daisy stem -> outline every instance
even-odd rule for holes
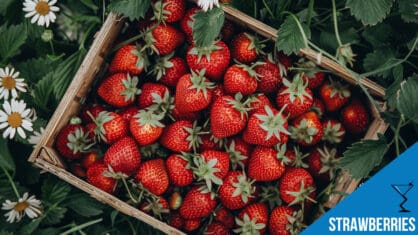
[[[51,49],[52,54],[55,55],[55,52],[52,40],[49,41],[49,42]]]
[[[5,174],[9,181],[13,189],[15,194],[18,199],[21,198],[21,197],[12,178],[8,171],[2,166],[1,167],[1,168]]]

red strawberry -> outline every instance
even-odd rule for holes
[[[366,131],[368,126],[370,122],[369,115],[367,110],[360,100],[356,99],[355,98],[352,102],[342,109],[341,114],[341,120],[344,126],[348,133],[355,134],[355,135],[360,134]]]
[[[306,87],[308,83],[304,83],[299,74],[294,77],[292,82],[288,81],[287,79],[283,79],[283,87],[279,90],[276,98],[276,102],[279,107],[283,107],[285,113],[289,115],[289,119],[292,119],[302,114],[310,109],[313,103],[312,92],[309,88]]]
[[[212,212],[216,205],[216,200],[214,196],[206,189],[199,189],[199,186],[195,186],[189,190],[186,194],[184,198],[183,202],[179,210],[181,216],[186,219],[199,219],[208,216]]]
[[[282,162],[280,156],[280,152],[279,152],[272,148],[257,146],[252,153],[249,160],[248,169],[248,173],[249,177],[258,181],[273,181],[279,179],[285,171],[285,166]]]
[[[293,62],[292,61],[290,57],[286,55],[281,51],[278,53],[277,59],[278,57],[279,63],[279,67],[283,67],[284,69],[284,73],[282,73],[282,75],[287,73],[285,72],[291,67]]]
[[[93,104],[92,106],[87,107],[83,109],[80,115],[81,119],[82,119],[83,123],[87,124],[92,123],[94,119],[98,116],[99,113],[107,110],[101,105],[97,104]],[[92,118],[93,116],[93,120]]]
[[[316,112],[320,118],[321,117],[325,114],[325,106],[323,102],[319,99],[314,97],[312,106],[310,110]]]
[[[171,23],[176,22],[182,19],[185,13],[186,4],[184,0],[158,0],[153,4],[154,16],[152,19],[154,19],[168,23]]]
[[[138,100],[139,108],[143,109],[147,108],[152,105],[158,103],[158,98],[159,96],[161,100],[164,97],[166,92],[169,92],[167,87],[164,85],[157,83],[144,83],[141,88],[141,93],[139,96]]]
[[[307,159],[307,163],[309,166],[308,170],[314,177],[322,181],[328,181],[335,176],[336,165],[338,161],[337,156],[337,150],[334,148],[330,149],[325,146],[322,148],[316,148],[311,151]]]
[[[232,228],[235,224],[234,217],[231,212],[223,207],[220,207],[215,213],[215,218],[214,216],[215,221],[216,221],[224,225],[224,226],[228,228]]]
[[[124,73],[124,74],[128,73],[132,75],[137,75],[141,74],[148,65],[148,60],[146,56],[137,46],[133,45],[126,45],[119,49],[115,54],[110,64],[109,69],[110,74],[120,73]]]
[[[279,185],[280,196],[284,202],[290,205],[298,204],[303,203],[307,200],[313,200],[315,195],[315,191],[316,187],[313,179],[310,173],[306,170],[302,168],[290,168],[285,172],[281,178]]]
[[[213,102],[217,100],[219,98],[225,95],[225,91],[223,85],[219,83],[220,84],[215,84],[215,88],[213,90],[212,105],[213,103]]]
[[[228,173],[230,164],[229,155],[225,152],[213,150],[206,150],[199,155],[194,157],[193,160],[194,167],[192,169],[197,181],[205,181],[206,184],[209,190],[212,190],[212,183],[219,185],[223,184],[222,183],[222,179],[224,179]]]
[[[347,85],[342,85],[340,82],[336,81],[330,79],[330,81],[327,81],[320,87],[319,94],[321,98],[325,105],[326,110],[330,112],[332,112],[338,110],[346,104],[351,96],[351,94],[350,90]]]
[[[76,163],[71,163],[70,166],[70,171],[76,176],[80,178],[85,178],[86,176],[86,171],[80,164]]]
[[[313,111],[309,111],[301,115],[292,121],[292,126],[288,128],[291,133],[291,138],[295,140],[299,144],[303,146],[312,146],[318,143],[322,138],[323,134],[323,130],[322,125],[317,114]]]
[[[191,232],[196,230],[200,227],[201,221],[201,219],[199,218],[195,219],[188,219],[184,220],[184,224],[183,227],[185,231]]]
[[[235,28],[236,28],[234,24],[231,21],[227,20],[226,19],[221,29],[221,33],[220,31],[222,41],[229,43],[232,39],[235,34]]]
[[[104,156],[104,163],[109,166],[111,166],[114,172],[116,173],[120,172],[129,176],[133,174],[138,168],[141,162],[141,156],[138,148],[134,140],[130,137],[124,137],[109,147],[106,152]]]
[[[229,155],[231,163],[233,169],[237,169],[238,166],[243,169],[246,168],[248,164],[248,160],[252,150],[250,145],[242,140],[241,138],[237,137],[234,138],[230,139],[229,138],[228,142],[225,147],[226,150]]]
[[[279,206],[275,208],[274,208],[270,215],[269,224],[269,230],[272,235],[290,235],[290,229],[287,227],[292,223],[289,220],[295,211],[291,207],[285,206]]]
[[[184,223],[184,219],[177,213],[171,213],[168,220],[168,224],[172,227],[176,228],[177,229],[181,229],[183,227]]]
[[[141,183],[143,187],[150,191],[153,195],[160,195],[166,192],[168,188],[169,184],[169,178],[166,169],[165,164],[163,159],[154,159],[143,162],[135,175],[135,180],[137,183]]]
[[[107,103],[115,107],[121,108],[122,107],[126,107],[134,102],[135,98],[141,91],[137,88],[138,81],[138,77],[132,77],[128,74],[120,73],[116,73],[105,79],[99,86],[97,92],[100,97]]]
[[[260,109],[263,110],[265,106],[270,106],[268,107],[273,108],[273,106],[268,97],[264,94],[258,93],[260,94],[257,94],[250,96],[250,109],[248,113],[250,115],[251,115],[256,112]]]
[[[166,161],[166,167],[169,178],[171,183],[176,186],[184,187],[191,184],[193,181],[193,172],[186,157],[184,157],[181,155],[177,154],[173,154],[168,157]]]
[[[199,134],[201,127],[199,127],[189,121],[181,120],[182,121],[177,121],[171,124],[165,128],[162,135],[160,139],[160,143],[165,147],[175,152],[189,152],[198,148],[201,141]]]
[[[96,152],[89,152],[91,153],[87,153],[81,160],[81,165],[85,168],[87,169],[88,168],[100,159],[101,159],[101,156]]]
[[[200,10],[198,7],[193,7],[189,9],[188,9],[183,17],[180,22],[180,27],[185,34],[186,36],[186,38],[189,44],[193,44],[193,29],[192,27],[194,19],[193,18],[197,11]]]
[[[237,60],[242,63],[249,63],[255,61],[260,54],[262,53],[262,48],[264,47],[255,36],[248,33],[240,33],[233,38],[231,44],[231,54],[232,58]]]
[[[282,82],[282,79],[281,70],[273,61],[270,55],[269,57],[265,59],[264,63],[259,65],[254,68],[255,71],[258,75],[258,83],[257,90],[258,92],[267,93],[271,93],[277,91]]]
[[[111,144],[124,137],[128,134],[129,125],[128,122],[119,115],[113,112],[102,111],[98,114],[93,123],[87,124],[87,128],[93,132],[94,136],[98,137],[101,140],[108,144]]]
[[[212,97],[212,89],[214,88],[214,84],[204,77],[205,70],[201,70],[198,74],[191,70],[191,74],[186,74],[181,77],[178,82],[176,86],[175,101],[175,107],[181,112],[194,112],[199,111],[206,108],[211,103]]]
[[[94,186],[108,193],[112,193],[115,191],[116,185],[116,180],[111,177],[105,176],[108,171],[108,169],[106,165],[102,163],[98,162],[96,162],[88,168],[87,173],[87,181]]]
[[[135,116],[131,118],[130,123],[130,131],[132,135],[138,143],[142,146],[151,144],[158,140],[161,135],[163,131],[164,125],[160,122],[164,117],[162,113],[157,115],[153,110],[140,110]]]
[[[311,89],[314,89],[320,86],[323,82],[325,78],[325,74],[319,70],[315,63],[313,61],[309,61],[304,59],[302,59],[297,63],[298,67],[306,69],[305,70],[305,72],[301,73],[302,80],[306,83],[308,83],[308,87]]]
[[[146,202],[143,202],[140,206],[140,210],[148,214],[158,218],[161,219],[163,214],[168,214],[169,212],[169,205],[167,201],[164,197],[157,197],[155,198],[147,198]]]
[[[242,97],[240,94],[235,95],[235,99],[230,96],[223,96],[217,99],[213,104],[210,111],[210,125],[211,131],[215,137],[219,138],[223,138],[227,137],[232,136],[240,132],[245,128],[247,121],[247,115],[246,111],[247,109],[244,104],[240,101]]]
[[[175,210],[179,209],[182,203],[183,199],[182,195],[177,191],[174,191],[171,195],[169,201],[169,208],[173,210]]]
[[[216,80],[221,80],[225,72],[229,65],[230,59],[230,52],[226,44],[221,41],[217,41],[211,46],[206,47],[202,48],[196,47],[195,45],[191,45],[187,50],[186,60],[189,67],[192,71],[200,71],[205,68],[205,76],[211,79]]]
[[[131,118],[139,112],[139,107],[135,106],[130,106],[117,112],[122,118],[129,122]]]
[[[264,234],[267,227],[268,221],[268,210],[267,206],[263,203],[255,203],[248,206],[241,211],[236,219],[237,229],[234,229],[234,232],[240,234]]]
[[[173,104],[174,108],[171,110],[171,114],[175,121],[185,120],[191,122],[193,122],[200,119],[201,117],[200,113],[199,111],[195,112],[180,112]]]
[[[287,130],[288,125],[287,120],[282,113],[283,109],[280,112],[275,109],[265,105],[264,110],[260,109],[255,113],[250,116],[247,126],[243,133],[243,140],[250,144],[254,144],[266,146],[271,146],[275,145],[279,143],[286,143],[288,140],[288,135],[290,134]]]
[[[225,73],[224,78],[224,86],[225,92],[231,94],[240,93],[243,95],[247,95],[251,94],[255,92],[257,88],[257,82],[258,74],[254,70],[254,66],[259,66],[259,63],[255,63],[252,67],[248,66],[244,64],[235,64],[228,68]]]
[[[172,87],[176,86],[177,83],[181,76],[185,75],[188,71],[187,65],[184,59],[180,57],[174,57],[172,52],[172,54],[168,55],[164,57],[159,57],[156,62],[151,73],[155,76],[156,80],[168,86]]]
[[[205,235],[229,235],[230,233],[227,227],[220,223],[214,222],[210,224],[206,227],[204,234]]]
[[[252,184],[255,182],[250,180],[243,172],[239,171],[230,171],[224,180],[222,184],[219,189],[219,197],[224,207],[233,210],[240,209],[244,207],[249,204],[254,195],[256,191],[256,187]]]
[[[342,124],[338,121],[334,119],[327,119],[322,122],[322,126],[324,134],[323,135],[322,139],[327,142],[333,144],[341,143],[344,138],[345,134],[345,130]]]
[[[66,125],[59,133],[56,140],[56,147],[61,156],[71,159],[77,159],[82,157],[83,152],[87,151],[92,145],[92,140],[90,139],[86,130],[83,126],[74,123],[79,123],[82,121],[78,118],[72,120],[70,124]]]
[[[222,142],[221,140],[215,137],[211,134],[205,134],[201,136],[202,143],[199,145],[200,151],[209,150],[218,150],[221,148]]]
[[[171,53],[178,47],[184,43],[184,34],[172,25],[166,24],[159,24],[156,26],[151,26],[151,31],[145,34],[146,47],[152,49],[150,50],[158,55],[162,56],[167,55]]]

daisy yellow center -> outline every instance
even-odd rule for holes
[[[2,84],[4,88],[10,90],[14,89],[16,85],[16,81],[15,80],[13,77],[8,76],[3,78],[2,79]]]
[[[11,127],[16,128],[21,126],[22,122],[22,117],[19,113],[15,112],[11,113],[8,117],[8,123]]]
[[[43,1],[39,1],[36,6],[35,9],[38,14],[41,15],[45,16],[46,15],[50,12],[50,7],[47,2]]]
[[[25,201],[21,202],[20,202],[15,205],[14,210],[18,212],[24,211],[25,209],[29,207],[29,203]]]

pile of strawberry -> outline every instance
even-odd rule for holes
[[[225,23],[220,36],[211,46],[202,48],[194,45],[192,33],[193,17],[200,9],[181,0],[160,0],[153,2],[149,17],[137,24],[144,37],[134,43],[122,46],[114,54],[107,72],[78,118],[74,118],[61,131],[56,140],[56,148],[63,157],[67,158],[73,172],[98,188],[125,199],[129,203],[181,230],[212,234],[289,234],[300,230],[309,219],[321,189],[332,191],[328,186],[338,174],[336,167],[341,144],[364,133],[369,123],[369,115],[366,108],[349,87],[334,79],[329,78],[311,62],[300,60],[293,64],[292,59],[280,53],[266,54],[266,50],[274,50],[272,45],[264,46],[253,33],[241,29],[229,22]],[[291,66],[299,68],[288,71]]]

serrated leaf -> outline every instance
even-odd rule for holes
[[[18,25],[14,25],[7,27],[4,24],[0,29],[0,36],[1,34],[0,41],[0,57],[2,58],[2,62],[6,61],[10,58],[14,56],[19,53],[19,48],[24,44],[27,38],[27,32],[26,28],[23,23]]]
[[[281,25],[279,29],[276,42],[276,46],[279,51],[283,51],[285,54],[289,55],[293,53],[298,53],[300,49],[308,47],[307,42],[310,38],[310,29],[304,24],[297,21],[297,17],[293,15],[289,15]]]
[[[17,70],[20,71],[20,77],[26,79],[24,80],[28,83],[35,83],[39,81],[40,80],[51,71],[51,68],[55,68],[60,62],[60,60],[53,61],[47,57],[40,57],[38,58],[33,58],[17,64],[16,65]]]
[[[355,143],[351,146],[343,153],[343,157],[339,160],[338,166],[343,169],[348,170],[350,175],[355,179],[361,179],[367,177],[374,168],[380,164],[388,148],[385,138],[380,138],[377,140],[363,140],[360,142]]]
[[[323,30],[320,34],[320,42],[321,46],[325,49],[329,49],[331,51],[335,51],[339,46],[334,32],[324,31]],[[358,42],[359,40],[359,36],[356,30],[352,27],[349,28],[344,30],[345,31],[340,32],[340,38],[343,44],[350,43],[350,44],[354,44]]]
[[[102,214],[103,212],[104,205],[86,194],[77,194],[76,196],[72,197],[71,198],[67,204],[67,206],[78,214],[83,217],[87,217],[96,216]]]
[[[38,218],[38,219],[33,220],[30,222],[22,226],[19,230],[19,234],[26,235],[34,234],[32,233],[39,227],[40,223],[42,220],[42,218]]]
[[[418,123],[418,76],[416,73],[415,75],[409,78],[404,82],[401,85],[401,86],[397,100],[397,105],[398,109],[403,115],[409,119],[410,119],[416,123]]]
[[[41,189],[42,193],[42,199],[51,204],[58,204],[65,200],[66,198],[69,194],[71,190],[71,186],[63,181],[51,176],[46,180],[44,181]]]
[[[370,43],[374,48],[376,48],[390,44],[390,41],[393,36],[394,32],[392,28],[389,24],[382,23],[375,26],[366,28],[363,32],[362,35],[366,41]]]
[[[366,0],[368,1],[362,0],[347,0],[346,5],[347,8],[350,8],[352,15],[363,23],[363,25],[374,25],[383,20],[388,14],[393,4],[394,0]]]
[[[0,165],[6,169],[6,170],[14,172],[16,167],[13,159],[9,150],[8,143],[6,139],[2,138],[0,138]]]
[[[396,107],[397,99],[397,93],[400,88],[400,85],[403,79],[403,66],[401,65],[399,65],[392,69],[394,80],[394,81],[387,89],[386,87],[385,98],[389,107],[394,108]]]
[[[67,212],[67,208],[59,206],[52,205],[52,206],[48,208],[47,212],[42,219],[42,224],[49,225],[59,224],[64,217],[66,212]]]
[[[391,48],[385,47],[377,50],[371,53],[367,54],[363,61],[363,65],[364,69],[368,72],[370,72],[377,69],[383,68],[393,63],[396,58],[395,57],[395,53]],[[384,78],[388,78],[391,74],[391,70],[389,69],[384,71],[383,71],[376,74],[376,75]]]
[[[399,11],[401,15],[402,20],[403,20],[408,23],[418,23],[418,14],[417,16],[418,8],[418,0],[399,0]]]
[[[89,8],[95,12],[98,12],[96,11],[100,8],[91,0],[80,0],[81,4],[82,3]]]
[[[204,47],[211,46],[216,38],[218,37],[221,29],[223,25],[225,17],[222,9],[218,8],[214,8],[206,12],[201,10],[197,11],[194,17],[193,26],[193,37],[195,44],[199,47]]]
[[[50,72],[39,80],[36,84],[33,90],[31,95],[33,96],[32,102],[38,112],[42,112],[40,113],[45,115],[51,113],[54,108],[55,110],[55,104],[51,105],[52,103],[55,99],[53,92],[54,86],[52,85],[54,81],[54,73]]]
[[[14,0],[2,0],[2,3],[0,5],[0,13],[1,15],[5,15],[7,11],[7,9],[9,6],[13,1]]]
[[[122,14],[129,18],[132,21],[136,19],[143,18],[145,15],[150,5],[150,0],[115,0],[111,2],[109,6],[108,6],[111,11]]]

